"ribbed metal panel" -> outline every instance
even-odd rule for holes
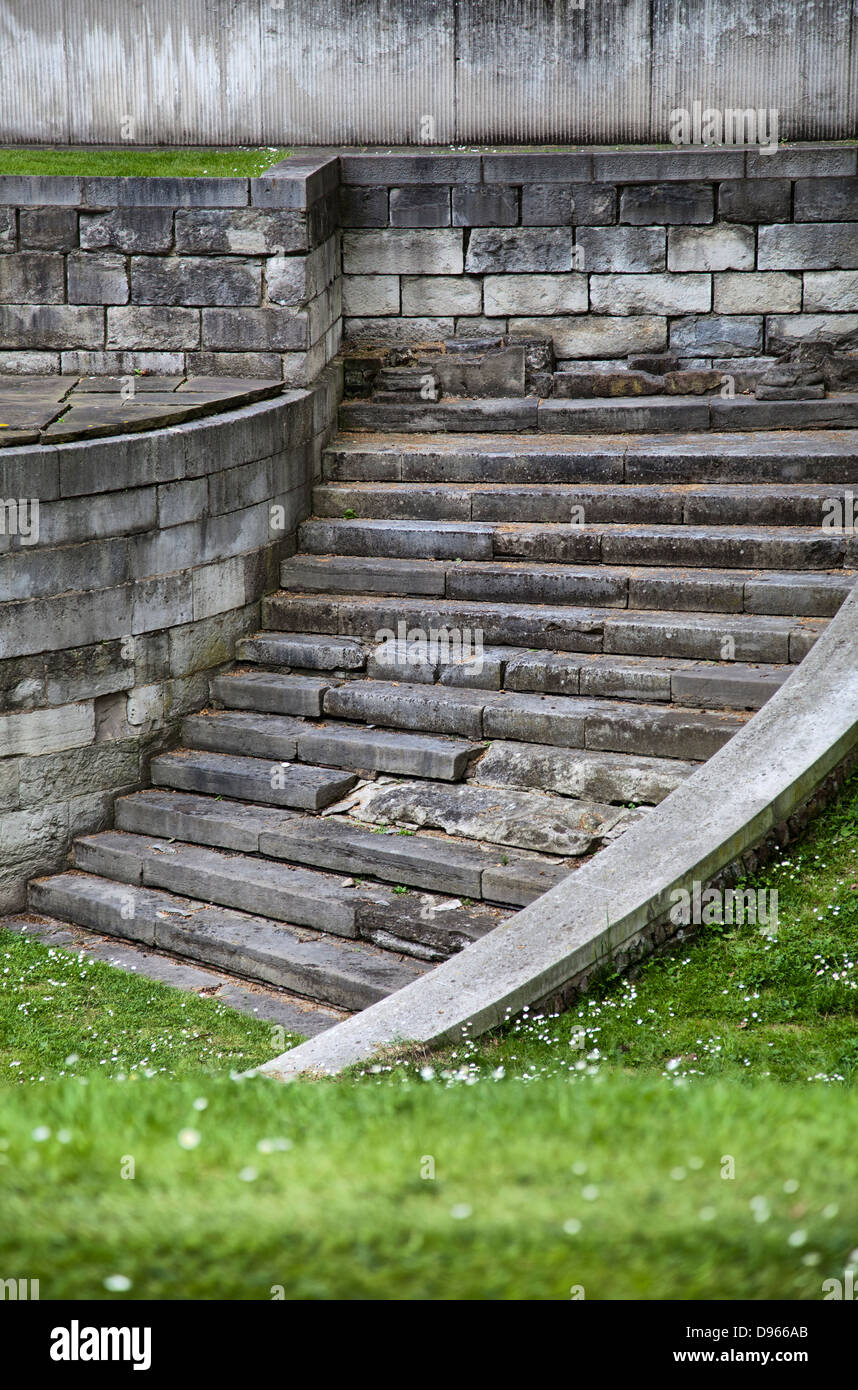
[[[0,7],[0,138],[7,143],[28,141],[39,143],[68,142],[68,101],[63,29],[53,0],[12,0]]]
[[[722,111],[728,108],[777,110],[780,139],[843,138],[856,134],[856,109],[849,87],[854,77],[854,55],[850,56],[854,0],[710,0],[653,0],[652,109],[652,140],[667,140],[669,111],[679,107],[690,109],[693,100]]]
[[[649,0],[585,0],[581,8],[569,0],[459,0],[457,56],[458,134],[461,139],[473,141],[546,142],[611,141],[622,128],[625,140],[647,139],[649,124]]]
[[[781,139],[848,138],[858,134],[858,0],[64,0],[4,0],[0,16],[0,137],[5,141],[104,143],[136,143],[405,144],[436,143],[600,143],[668,140],[669,111],[701,101],[704,106],[777,109]]]
[[[309,0],[305,5],[286,0],[282,8],[265,5],[262,26],[262,83],[263,121],[267,142],[360,144],[366,142],[419,143],[423,141],[449,142],[455,138],[454,57],[454,0]]]

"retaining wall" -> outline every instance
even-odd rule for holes
[[[77,443],[0,450],[0,498],[39,499],[38,540],[0,533],[0,914],[23,906],[27,880],[62,866],[72,837],[110,825],[114,797],[144,783],[150,753],[177,740],[180,716],[207,703],[209,674],[232,661],[235,638],[259,625],[259,596],[278,587],[280,560],[294,551],[296,525],[309,511],[311,490],[341,394],[341,372],[328,368],[311,391],[297,390],[235,411],[173,428]]]
[[[765,154],[755,149],[640,149],[537,152],[309,152],[289,158],[261,179],[154,179],[0,178],[0,373],[116,373],[135,371],[278,377],[308,386],[345,340],[356,347],[436,341],[455,336],[552,336],[560,363],[670,351],[689,364],[729,370],[741,358],[758,364],[802,342],[824,340],[848,351],[858,349],[858,146],[799,145]]]
[[[806,341],[825,339],[851,350],[858,346],[858,183],[855,147],[798,147],[772,152],[710,149],[418,154],[341,153],[344,338],[361,345],[467,336],[552,336],[559,360],[622,359],[626,354],[670,351],[691,362],[728,369],[736,358],[760,359]]]
[[[339,347],[341,307],[336,160],[291,161],[287,173],[259,178],[154,178],[0,177],[0,373],[120,374],[140,370],[166,374],[281,377],[292,385],[310,385]]]
[[[6,0],[0,20],[0,138],[7,142],[266,144],[461,141],[667,141],[669,111],[676,106],[779,108],[782,139],[839,138],[856,134],[858,9],[853,0],[496,0],[283,0],[182,1],[80,0],[58,7],[53,0]]]

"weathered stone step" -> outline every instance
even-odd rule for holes
[[[349,815],[377,825],[440,831],[482,843],[546,855],[576,858],[594,852],[613,829],[628,820],[631,813],[617,806],[586,799],[575,799],[533,791],[512,790],[471,782],[463,784],[385,780],[358,787],[343,804]],[[493,851],[496,866],[498,849]]]
[[[182,790],[230,796],[261,803],[307,810],[320,810],[340,799],[355,784],[355,775],[335,774],[329,769],[298,764],[286,765],[279,760],[228,756],[221,753],[192,749],[179,749],[152,759],[150,774],[153,784]]]
[[[791,667],[766,664],[716,663],[685,661],[678,658],[570,654],[496,646],[463,655],[432,648],[428,642],[407,641],[383,642],[371,649],[366,671],[368,678],[485,689],[582,696],[654,703],[668,702],[711,709],[759,709],[790,675]]]
[[[325,477],[331,481],[511,484],[558,483],[710,484],[819,483],[858,484],[858,430],[845,428],[832,432],[811,429],[755,430],[751,433],[608,436],[580,434],[530,436],[463,433],[455,435],[416,434],[370,439],[357,435],[339,437],[325,453]]]
[[[525,905],[567,875],[571,867],[557,860],[536,857],[444,837],[396,833],[382,835],[344,818],[333,816],[323,819],[271,812],[237,802],[163,791],[146,791],[116,801],[116,822],[118,830],[251,853],[339,873],[365,875],[384,881],[517,906]],[[577,840],[592,848],[600,838],[593,832],[578,832]],[[602,822],[609,829],[620,814],[604,807]],[[587,851],[571,847],[547,852],[566,855]],[[563,806],[555,798],[557,825],[563,820]],[[553,842],[573,845],[571,832],[562,842],[557,831]],[[444,784],[429,783],[436,790]]]
[[[321,714],[323,695],[332,683],[330,679],[317,678],[292,674],[286,675],[248,670],[215,677],[210,684],[212,699],[221,705],[260,712],[301,716],[317,716]]]
[[[603,751],[626,752],[685,759],[707,759],[743,725],[747,716],[736,713],[721,713],[570,697],[441,688],[427,685],[366,680],[349,682],[326,692],[325,709],[334,716],[375,721],[392,727],[464,734],[469,737],[512,739]]]
[[[669,570],[611,565],[536,564],[527,561],[465,562],[367,557],[299,555],[282,563],[281,579],[285,588],[295,593],[416,595],[424,594],[456,600],[495,601],[698,612],[751,613],[833,617],[855,583],[853,574],[768,572],[762,575],[753,571],[675,567]],[[301,713],[315,713],[310,697]]]
[[[472,543],[485,549],[484,527],[491,525],[562,524],[574,520],[587,527],[644,526],[741,526],[756,530],[774,526],[819,529],[828,523],[821,535],[828,545],[854,541],[854,533],[840,534],[836,527],[852,527],[856,514],[856,495],[844,484],[781,483],[777,486],[743,482],[648,485],[639,483],[486,483],[482,482],[412,483],[406,487],[397,482],[330,482],[314,488],[314,520],[303,524],[310,529],[320,525],[319,518],[353,525],[373,520],[396,531],[410,521],[424,522],[426,535],[432,536],[432,522],[443,523],[451,536],[474,536]]]
[[[365,656],[362,644],[352,639],[333,637],[327,634],[263,632],[239,640],[236,644],[236,656],[239,661],[325,671],[358,670],[365,665]]]
[[[681,657],[697,660],[781,663],[800,662],[825,626],[825,620],[748,614],[716,614],[589,608],[568,606],[462,602],[439,599],[383,598],[300,595],[282,591],[263,600],[263,621],[268,628],[336,633],[379,642],[387,632],[395,637],[400,621],[426,634],[442,631],[474,641],[477,633],[484,644],[501,644],[560,651]]]
[[[150,837],[110,830],[75,841],[75,866],[84,871],[127,882],[195,896],[200,900],[344,937],[403,943],[395,948],[437,959],[447,953],[426,936],[423,924],[441,915],[439,930],[472,940],[502,920],[496,910],[480,905],[465,906],[426,893],[419,902],[412,894],[401,895],[379,884],[355,884],[352,880],[266,858],[234,854],[182,842],[169,844]]]
[[[239,753],[255,759],[268,759],[279,764],[295,762],[295,771],[304,763],[317,765],[311,770],[319,772],[324,765],[442,780],[456,780],[465,774],[469,761],[481,751],[481,746],[451,738],[429,737],[417,732],[397,733],[328,721],[316,726],[285,717],[240,710],[224,710],[190,716],[183,722],[183,738],[190,747],[222,753]],[[338,796],[331,796],[330,801],[337,800],[354,780],[340,777]],[[285,685],[295,677],[276,676]],[[277,804],[292,805],[296,802],[284,801]],[[321,809],[321,805],[304,809]]]
[[[73,871],[30,883],[29,906],[36,911],[126,940],[138,941],[252,979],[273,984],[309,998],[351,1010],[364,1008],[419,976],[425,967],[415,960],[403,960],[363,942],[351,942],[306,931],[256,915],[226,910],[189,897]]]
[[[496,739],[491,743],[476,769],[473,784],[493,787],[515,787],[555,793],[580,800],[623,805],[657,805],[699,767],[700,763],[634,754],[599,753],[587,750]]]
[[[465,653],[417,639],[366,643],[366,673],[370,678],[513,691],[676,703],[712,709],[759,709],[789,675],[792,667],[760,664],[698,662],[677,658],[571,654],[493,645]],[[360,679],[364,672],[346,672],[347,678]],[[266,655],[273,649],[266,643]]]
[[[644,525],[592,523],[562,523],[556,520],[558,499],[551,499],[552,519],[535,523],[502,519],[495,524],[470,522],[311,519],[300,527],[301,561],[310,556],[349,556],[450,561],[490,561],[494,559],[627,565],[643,565],[800,570],[829,570],[858,567],[858,539],[828,530],[761,526],[686,525],[681,523]],[[517,515],[513,498],[505,512],[511,519]]]
[[[610,399],[500,398],[405,402],[345,401],[339,408],[339,425],[343,431],[401,432],[526,431],[595,433],[775,430],[806,428],[848,430],[858,423],[858,395],[844,392],[821,400],[766,401],[740,396],[731,399],[657,395]]]

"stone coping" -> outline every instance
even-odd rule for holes
[[[858,749],[858,593],[853,593],[793,675],[732,739],[644,819],[560,884],[500,926],[418,980],[323,1034],[270,1061],[259,1070],[277,1079],[334,1074],[397,1044],[410,1043],[427,1047],[476,1035],[502,1023],[507,1017],[583,985],[601,963],[642,955],[653,939],[663,938],[673,890],[708,884],[773,834],[806,804],[823,782]]]
[[[326,154],[283,159],[257,178],[200,176],[184,177],[37,175],[0,175],[0,205],[29,206],[76,206],[94,211],[126,206],[141,207],[169,206],[220,208],[259,207],[304,211],[336,188],[339,181],[338,160]]]
[[[640,183],[658,181],[852,177],[858,174],[858,141],[792,143],[763,154],[757,146],[732,147],[627,145],[623,146],[506,146],[436,147],[410,146],[302,147],[258,177],[188,177],[0,175],[0,205],[31,206],[76,206],[95,210],[121,206],[256,207],[306,210],[341,183],[361,185],[438,182],[442,183],[605,182]]]
[[[281,395],[286,388],[281,380],[192,377],[136,376],[131,373],[124,377],[88,377],[68,376],[0,377],[0,449],[39,443],[48,445],[91,438],[153,430],[228,411]]]

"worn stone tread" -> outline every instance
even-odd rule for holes
[[[328,719],[308,724],[293,718],[241,710],[223,710],[192,716],[183,721],[183,736],[190,747],[226,754],[242,754],[255,759],[296,760],[296,770],[303,764],[314,764],[319,772],[326,764],[350,769],[456,780],[464,774],[469,761],[481,751],[481,745],[453,738],[436,737],[415,731],[398,731],[341,723]],[[307,809],[322,809],[320,804]]]
[[[79,870],[33,881],[29,889],[32,910],[120,938],[141,942],[198,962],[282,987],[307,997],[348,1010],[361,1009],[417,978],[425,968],[421,962],[401,959],[364,942],[348,942],[332,936],[298,930],[294,926],[255,915],[213,907],[210,903],[147,886],[118,882]]]
[[[472,898],[488,897],[482,890],[482,877],[487,870],[520,867],[522,871],[547,866],[526,853],[509,855],[494,847],[445,837],[377,832],[346,817],[334,816],[323,819],[270,812],[238,802],[166,791],[145,791],[118,799],[115,811],[118,830],[263,855],[338,873],[366,875],[395,884],[402,883],[442,893],[462,894]],[[530,900],[512,880],[503,886],[506,895],[492,900],[519,906]],[[590,848],[594,836],[578,836]]]
[[[194,749],[179,749],[171,753],[160,755],[152,761],[150,775],[154,785],[168,786],[183,790],[239,797],[253,801],[305,810],[320,810],[337,800],[351,788],[357,779],[354,775],[334,774],[330,769],[296,763],[278,766],[279,760],[233,756],[218,752]]]

